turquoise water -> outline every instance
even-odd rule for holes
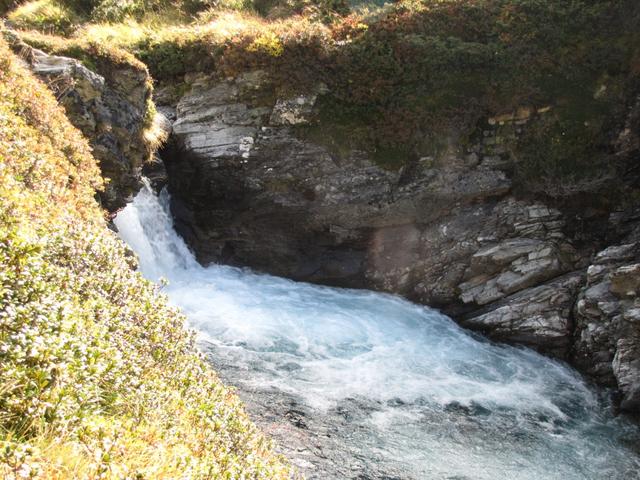
[[[155,282],[164,277],[170,283],[162,289],[187,315],[190,326],[215,349],[216,367],[233,366],[238,388],[265,389],[297,397],[320,418],[348,402],[365,405],[352,426],[361,432],[356,446],[351,435],[336,439],[345,443],[345,449],[403,471],[401,478],[514,479],[639,479],[640,462],[629,446],[638,443],[637,427],[621,418],[614,418],[603,393],[593,389],[571,368],[529,350],[493,344],[458,327],[452,320],[432,309],[410,303],[398,297],[366,291],[315,286],[225,266],[200,267],[172,226],[166,193],[159,198],[146,188],[115,220],[121,236],[138,255],[143,274]]]

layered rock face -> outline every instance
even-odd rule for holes
[[[124,64],[112,65],[107,75],[103,76],[89,69],[76,59],[46,54],[14,39],[14,47],[28,63],[31,68],[55,93],[59,101],[63,105],[71,123],[87,137],[93,149],[93,154],[98,161],[103,177],[107,180],[104,191],[98,193],[103,207],[112,213],[126,205],[140,188],[140,173],[143,165],[150,157],[153,151],[149,141],[145,136],[145,130],[149,128],[148,107],[152,91],[148,73],[143,69],[129,67]]]
[[[191,90],[177,102],[171,145],[164,154],[177,227],[203,263],[218,262],[254,267],[259,270],[304,281],[392,292],[445,311],[466,326],[496,339],[524,344],[560,358],[573,358],[578,365],[596,365],[595,356],[608,368],[602,379],[615,380],[631,399],[639,368],[633,337],[639,326],[607,328],[605,334],[588,336],[594,322],[601,326],[611,320],[612,310],[582,315],[579,301],[597,281],[591,259],[601,247],[610,223],[607,212],[554,207],[540,198],[516,195],[507,168],[511,160],[503,141],[505,135],[516,136],[532,117],[546,112],[527,109],[486,122],[479,141],[463,149],[454,146],[437,158],[416,156],[397,172],[380,167],[365,151],[351,150],[338,156],[318,135],[318,126],[312,136],[304,126],[314,122],[315,103],[325,90],[321,84],[307,95],[281,98],[265,73],[257,71],[222,82],[206,76],[191,79]],[[636,301],[628,291],[621,295],[612,291],[621,320]],[[615,268],[632,268],[628,258]],[[617,269],[600,276],[622,275]],[[634,399],[622,404],[635,409]],[[616,348],[602,341],[621,343]]]
[[[622,216],[624,220],[632,219],[634,227],[621,244],[609,247],[597,253],[587,271],[586,283],[581,290],[575,308],[575,345],[573,353],[573,360],[576,365],[605,384],[618,385],[622,391],[621,408],[640,411],[640,226],[637,222],[640,218],[640,211],[634,214]]]

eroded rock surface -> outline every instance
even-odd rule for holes
[[[633,316],[638,270],[626,256],[611,272],[592,257],[614,236],[607,233],[607,212],[595,209],[554,205],[543,197],[519,195],[507,168],[513,161],[502,137],[516,138],[532,116],[543,115],[550,109],[528,110],[488,120],[480,139],[464,148],[452,146],[439,158],[415,156],[399,170],[384,168],[367,152],[353,149],[339,153],[318,132],[316,104],[324,92],[322,84],[306,95],[281,96],[265,72],[255,71],[224,82],[205,75],[190,79],[190,89],[176,105],[172,142],[165,155],[176,226],[204,264],[218,262],[247,266],[269,273],[311,282],[388,291],[441,309],[465,325],[498,340],[521,343],[557,357],[575,359],[576,364],[606,383],[617,384],[627,393],[622,406],[634,408],[637,356],[633,320],[625,320],[624,314]],[[617,143],[627,157],[635,155],[635,118],[633,110]],[[574,308],[579,291],[585,305],[594,297],[595,306]],[[315,135],[309,135],[306,126],[315,126]],[[574,347],[574,335],[583,339]]]
[[[565,359],[571,346],[572,327],[570,314],[578,291],[584,280],[583,272],[573,272],[539,286],[528,288],[504,299],[497,304],[493,304],[486,313],[481,311],[470,317],[463,317],[459,322],[465,327],[487,332],[492,339],[513,341],[536,348],[545,353]]]
[[[573,362],[583,370],[596,377],[603,383],[619,387],[622,394],[621,407],[628,410],[640,410],[640,227],[636,229],[624,239],[625,243],[608,247],[597,254],[587,270],[587,280],[579,295],[575,308],[576,323]]]
[[[257,71],[223,83],[204,76],[194,80],[190,91],[177,104],[173,135],[174,144],[167,163],[177,225],[204,264],[215,261],[249,266],[280,275],[313,282],[378,289],[399,293],[420,302],[445,308],[449,313],[468,312],[576,269],[581,257],[562,231],[564,221],[560,212],[539,202],[522,201],[510,196],[511,182],[505,173],[484,161],[499,154],[493,142],[473,155],[452,154],[441,166],[431,158],[419,158],[400,171],[386,170],[375,163],[364,151],[350,151],[346,157],[338,157],[325,145],[306,139],[295,126],[313,121],[313,105],[322,91],[322,86],[307,96],[280,99],[263,72]]]
[[[112,213],[123,207],[140,188],[140,174],[142,166],[152,156],[152,148],[144,133],[150,126],[148,116],[148,104],[152,92],[147,69],[120,64],[112,66],[108,75],[100,75],[84,66],[80,61],[70,58],[51,55],[30,47],[14,37],[13,46],[27,62],[33,71],[50,87],[64,107],[71,123],[87,137],[107,183],[104,191],[99,194],[103,206]]]

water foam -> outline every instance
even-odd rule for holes
[[[404,462],[413,478],[467,478],[550,479],[637,478],[639,460],[620,443],[637,432],[625,420],[613,418],[601,396],[568,367],[529,350],[493,344],[461,329],[452,320],[436,311],[390,295],[310,285],[227,266],[200,267],[172,226],[166,193],[159,198],[146,188],[115,220],[121,236],[137,253],[143,274],[155,281],[164,276],[170,283],[164,288],[171,302],[182,308],[202,339],[215,347],[217,368],[242,369],[239,387],[273,389],[301,397],[306,404],[320,412],[330,412],[346,401],[363,398],[372,407],[361,422],[368,433],[362,444],[382,459]]]

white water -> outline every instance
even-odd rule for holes
[[[404,478],[499,479],[636,479],[640,470],[637,454],[628,450],[629,443],[638,441],[635,428],[621,419],[614,419],[602,399],[571,369],[528,350],[492,344],[469,334],[442,314],[386,294],[316,286],[223,266],[200,267],[173,229],[164,198],[160,200],[146,189],[115,220],[121,236],[137,254],[143,274],[156,282],[162,276],[170,282],[164,289],[172,303],[182,308],[202,339],[214,345],[220,369],[231,367],[241,372],[237,387],[271,389],[300,397],[320,418],[353,399],[361,399],[370,406],[360,417],[358,446],[345,433],[345,450],[374,458],[375,463],[399,465]]]

